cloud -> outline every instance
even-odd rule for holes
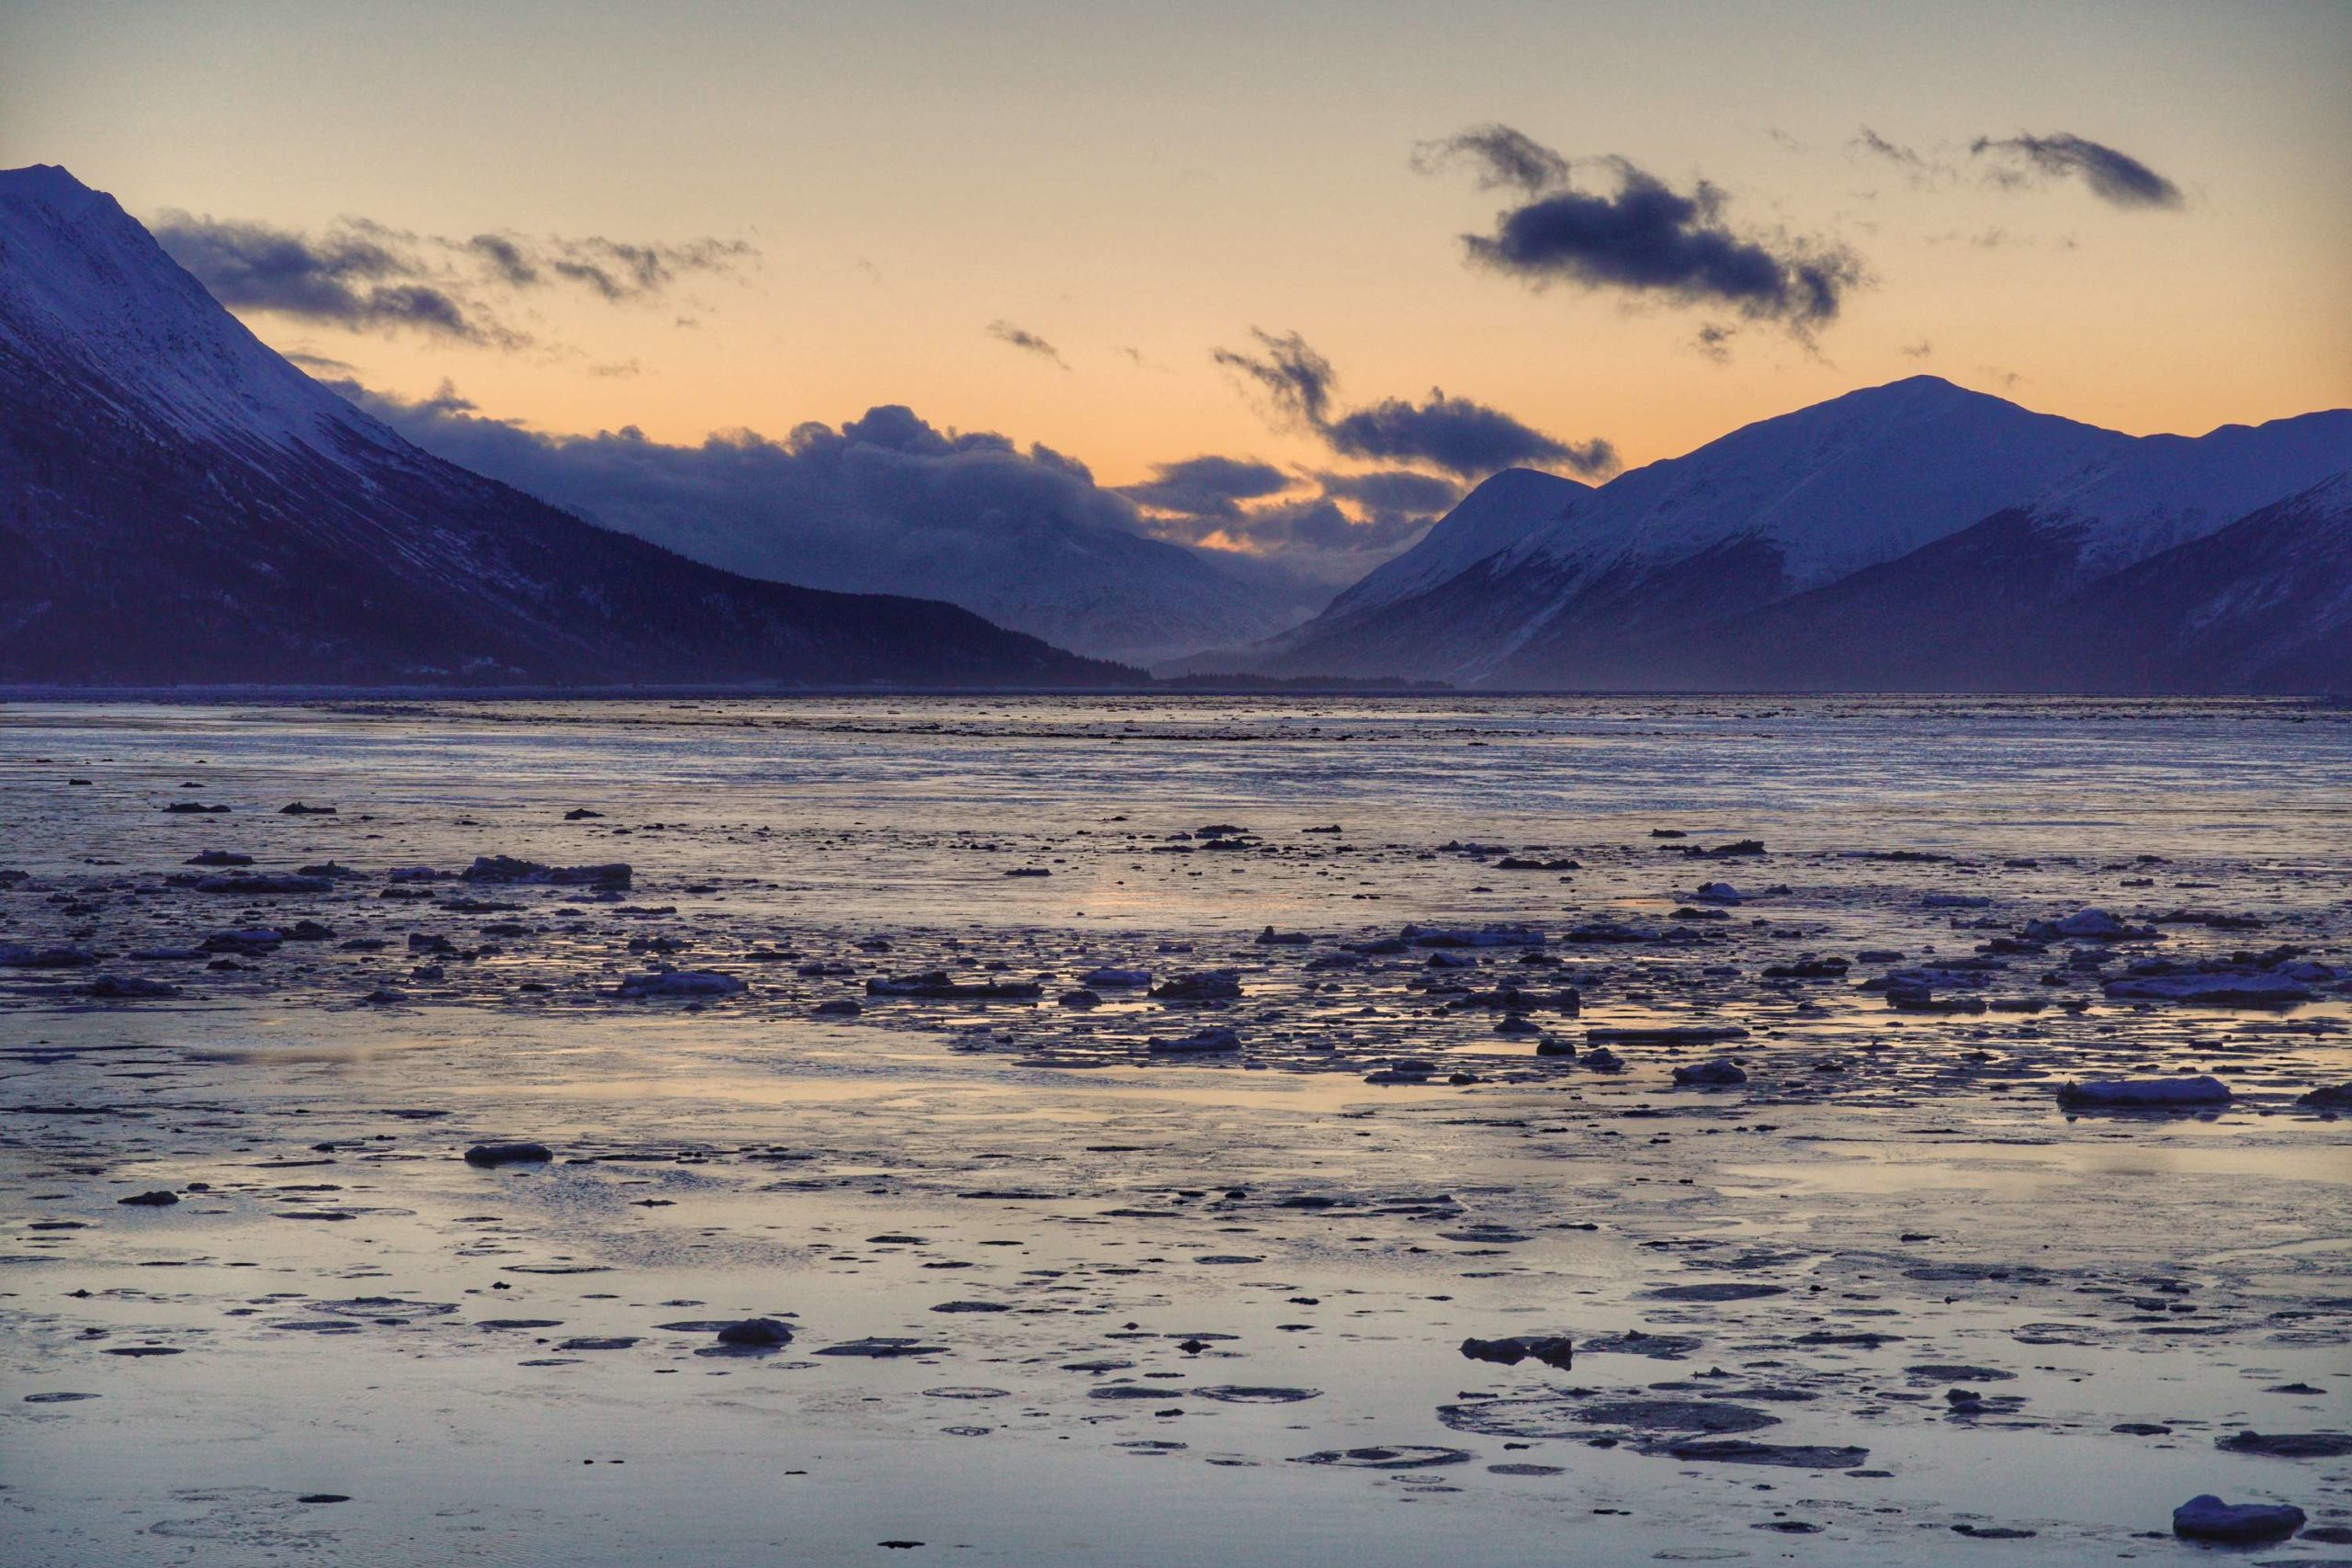
[[[1600,438],[1579,444],[1566,443],[1539,432],[1497,409],[1433,390],[1420,405],[1393,397],[1343,415],[1324,428],[1324,436],[1336,452],[1359,458],[1424,463],[1466,478],[1480,478],[1502,468],[1549,463],[1586,475],[1612,473],[1619,465],[1613,445]]]
[[[1867,126],[1863,126],[1849,146],[1894,165],[1914,187],[1926,188],[1948,183],[1955,177],[1957,171],[1947,162],[1922,153],[1910,146],[1892,141]]]
[[[2178,209],[2186,204],[2183,193],[2174,182],[2117,149],[2067,132],[2043,136],[2024,133],[2006,138],[1979,137],[1970,144],[1971,154],[2005,161],[1995,167],[1997,183],[2021,184],[2037,176],[2044,180],[2080,178],[2097,197],[2112,206],[2127,209]]]
[[[1468,255],[1478,265],[1538,287],[1565,283],[1591,291],[1615,291],[1686,304],[1727,307],[1752,320],[1772,320],[1803,338],[1836,318],[1847,295],[1866,281],[1860,261],[1844,247],[1826,242],[1739,234],[1724,223],[1725,193],[1703,180],[1686,195],[1620,157],[1590,161],[1611,170],[1617,188],[1606,193],[1561,188],[1498,214],[1493,233],[1464,236]]]
[[[473,342],[498,342],[499,328],[477,319],[449,288],[420,280],[424,272],[413,254],[390,243],[373,225],[346,225],[318,239],[259,223],[216,220],[167,211],[151,228],[159,243],[225,307],[268,311],[362,331],[406,329]]]
[[[1336,586],[1351,581],[1378,559],[1416,541],[1463,493],[1457,481],[1412,469],[1295,475],[1261,460],[1211,455],[1159,465],[1152,478],[1120,491],[1141,508],[1140,526],[1155,536],[1262,561],[1278,562],[1295,575]]]
[[[1429,175],[1452,164],[1465,164],[1474,168],[1479,189],[1512,187],[1534,194],[1567,184],[1572,167],[1564,156],[1512,128],[1492,123],[1470,129],[1454,136],[1417,143],[1410,161],[1415,171]]]
[[[1326,495],[1340,500],[1355,502],[1377,511],[1429,516],[1445,512],[1462,497],[1462,487],[1454,481],[1412,470],[1378,470],[1349,474],[1323,473],[1317,476]]]
[[[1139,504],[1160,511],[1204,518],[1238,518],[1240,502],[1261,499],[1291,489],[1297,481],[1284,470],[1261,461],[1217,456],[1205,456],[1158,465],[1150,480],[1124,487],[1121,492]]]
[[[1529,198],[1498,215],[1492,233],[1462,236],[1472,262],[1537,287],[1564,282],[1586,289],[1733,308],[1749,319],[1776,321],[1802,338],[1835,319],[1846,295],[1867,281],[1860,259],[1843,246],[1826,241],[1737,233],[1724,221],[1725,192],[1703,180],[1686,195],[1619,155],[1572,161],[1507,126],[1487,125],[1417,147],[1413,164],[1424,173],[1464,162],[1474,167],[1480,189],[1516,188]],[[1602,170],[1614,190],[1575,188],[1580,169]]]
[[[1015,348],[1042,357],[1067,370],[1069,367],[1056,347],[1044,338],[1006,320],[999,319],[989,324],[986,331],[989,335]]]
[[[160,244],[225,306],[317,321],[359,332],[409,332],[503,349],[526,346],[531,336],[504,320],[504,308],[526,293],[570,287],[611,304],[658,301],[686,274],[733,274],[754,260],[758,253],[745,242],[701,239],[675,244],[639,244],[603,238],[483,234],[461,241],[397,230],[366,219],[345,219],[316,236],[260,222],[198,217],[175,210],[161,213],[150,229]]]
[[[1253,328],[1257,353],[1214,349],[1213,359],[1252,382],[1267,395],[1281,420],[1310,430],[1340,456],[1369,460],[1424,465],[1468,479],[1479,479],[1505,468],[1544,463],[1589,475],[1614,472],[1618,460],[1612,445],[1605,440],[1567,443],[1533,428],[1499,410],[1435,389],[1420,403],[1393,397],[1343,412],[1337,409],[1337,376],[1330,363],[1295,332],[1282,336]]]
[[[1220,348],[1212,351],[1212,360],[1256,382],[1283,416],[1318,430],[1327,423],[1336,373],[1329,361],[1307,345],[1301,335],[1295,332],[1281,338],[1254,327],[1250,330],[1261,351],[1257,356]]]

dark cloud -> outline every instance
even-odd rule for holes
[[[1834,243],[1737,233],[1724,221],[1725,193],[1703,180],[1686,194],[1620,157],[1587,161],[1612,172],[1614,191],[1553,190],[1498,214],[1493,233],[1464,236],[1468,254],[1477,264],[1540,287],[1554,283],[1733,309],[1750,320],[1772,320],[1803,337],[1835,319],[1847,294],[1865,281],[1859,257]]]
[[[2115,207],[2130,209],[2178,209],[2186,204],[2182,190],[2174,183],[2137,159],[2116,149],[2073,134],[2061,132],[2045,136],[2021,133],[2008,138],[1980,137],[1970,144],[1973,155],[1996,157],[2009,184],[2038,177],[2046,180],[2080,177],[2095,195]]]
[[[613,304],[659,299],[686,273],[732,274],[758,254],[745,243],[703,239],[678,244],[637,244],[605,239],[483,234],[462,242],[396,230],[365,219],[345,219],[317,236],[270,225],[166,211],[150,228],[160,244],[227,307],[286,315],[360,331],[415,331],[456,340],[510,348],[528,344],[529,336],[503,320],[500,305],[526,292],[571,286]]]
[[[1217,348],[1212,357],[1261,389],[1284,422],[1309,429],[1340,456],[1378,461],[1418,463],[1473,479],[1515,465],[1551,464],[1589,475],[1612,472],[1618,464],[1613,447],[1605,439],[1575,444],[1560,441],[1494,408],[1434,389],[1421,404],[1393,397],[1344,412],[1336,408],[1337,376],[1330,363],[1295,333],[1280,336],[1252,328],[1260,350],[1255,355]]]
[[[1516,188],[1533,194],[1567,184],[1572,173],[1568,160],[1511,127],[1488,123],[1450,137],[1417,143],[1411,160],[1415,171],[1428,174],[1456,164],[1473,167],[1480,189]]]
[[[1158,465],[1150,480],[1123,488],[1122,493],[1146,507],[1207,519],[1238,517],[1240,502],[1262,499],[1292,488],[1296,481],[1284,470],[1261,461],[1217,456],[1205,456]]]
[[[1044,338],[1006,320],[999,319],[986,328],[988,335],[1020,350],[1046,359],[1065,369],[1069,367],[1056,347]]]
[[[1611,443],[1599,439],[1575,446],[1543,434],[1497,409],[1433,390],[1420,405],[1392,398],[1342,415],[1323,428],[1324,436],[1334,450],[1347,456],[1374,460],[1421,462],[1466,478],[1481,478],[1505,468],[1548,464],[1588,476],[1613,473],[1619,463]]]
[[[1412,470],[1394,469],[1349,474],[1323,473],[1317,476],[1327,497],[1354,502],[1374,511],[1428,517],[1443,513],[1462,498],[1462,487],[1453,480]]]
[[[151,227],[159,243],[225,307],[269,311],[361,330],[409,329],[470,341],[496,341],[499,329],[477,320],[447,288],[418,280],[422,270],[413,256],[386,241],[373,226],[348,225],[316,240],[264,224],[215,220],[170,211]]]
[[[315,377],[347,378],[358,374],[356,367],[343,360],[296,350],[282,351],[283,357]]]
[[[1336,586],[1362,574],[1367,566],[1417,540],[1462,494],[1456,481],[1411,469],[1297,476],[1256,459],[1205,456],[1158,466],[1152,479],[1121,491],[1143,509],[1141,525],[1159,538],[1245,554],[1259,560],[1279,561],[1300,575]],[[1309,479],[1316,485],[1316,493],[1294,495]]]
[[[1262,352],[1254,355],[1219,348],[1212,351],[1213,360],[1255,382],[1287,420],[1318,429],[1327,423],[1336,375],[1329,362],[1307,345],[1296,332],[1279,337],[1256,328],[1250,329]]]

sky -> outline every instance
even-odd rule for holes
[[[1923,372],[2127,432],[2201,432],[2352,401],[2352,3],[1863,5],[1216,3],[0,3],[0,164],[54,162],[116,196],[270,344],[376,394],[562,437],[632,428],[660,445],[847,422],[899,403],[942,432],[1000,432],[1138,497],[1276,470],[1375,524],[1347,478],[1412,472],[1458,487],[1509,461],[1598,478],[1845,390]],[[1185,537],[1240,544],[1194,510]]]

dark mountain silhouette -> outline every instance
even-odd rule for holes
[[[1135,682],[1135,671],[1070,655],[943,604],[892,596],[828,592],[749,580],[604,529],[424,452],[299,371],[229,316],[113,199],[51,166],[0,172],[0,681],[79,684],[278,683],[1105,685]]]

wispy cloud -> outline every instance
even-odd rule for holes
[[[1043,357],[1067,371],[1069,366],[1054,344],[1037,334],[1003,319],[997,319],[986,330],[988,335],[1023,352]]]
[[[2114,148],[2069,132],[2042,135],[2022,133],[2006,138],[1979,137],[1970,144],[1973,156],[1995,159],[1996,176],[2003,183],[2022,184],[2033,180],[2080,179],[2095,196],[2112,206],[2126,209],[2178,209],[2186,205],[2181,187],[2140,160]]]
[[[532,336],[509,319],[509,308],[527,293],[570,288],[611,305],[661,300],[687,274],[733,274],[754,262],[758,253],[746,242],[700,239],[679,243],[633,243],[606,239],[494,233],[455,239],[399,230],[365,219],[344,219],[318,235],[251,220],[199,217],[175,210],[164,212],[149,227],[160,244],[224,305],[365,332],[412,332],[501,349],[528,346]]]

